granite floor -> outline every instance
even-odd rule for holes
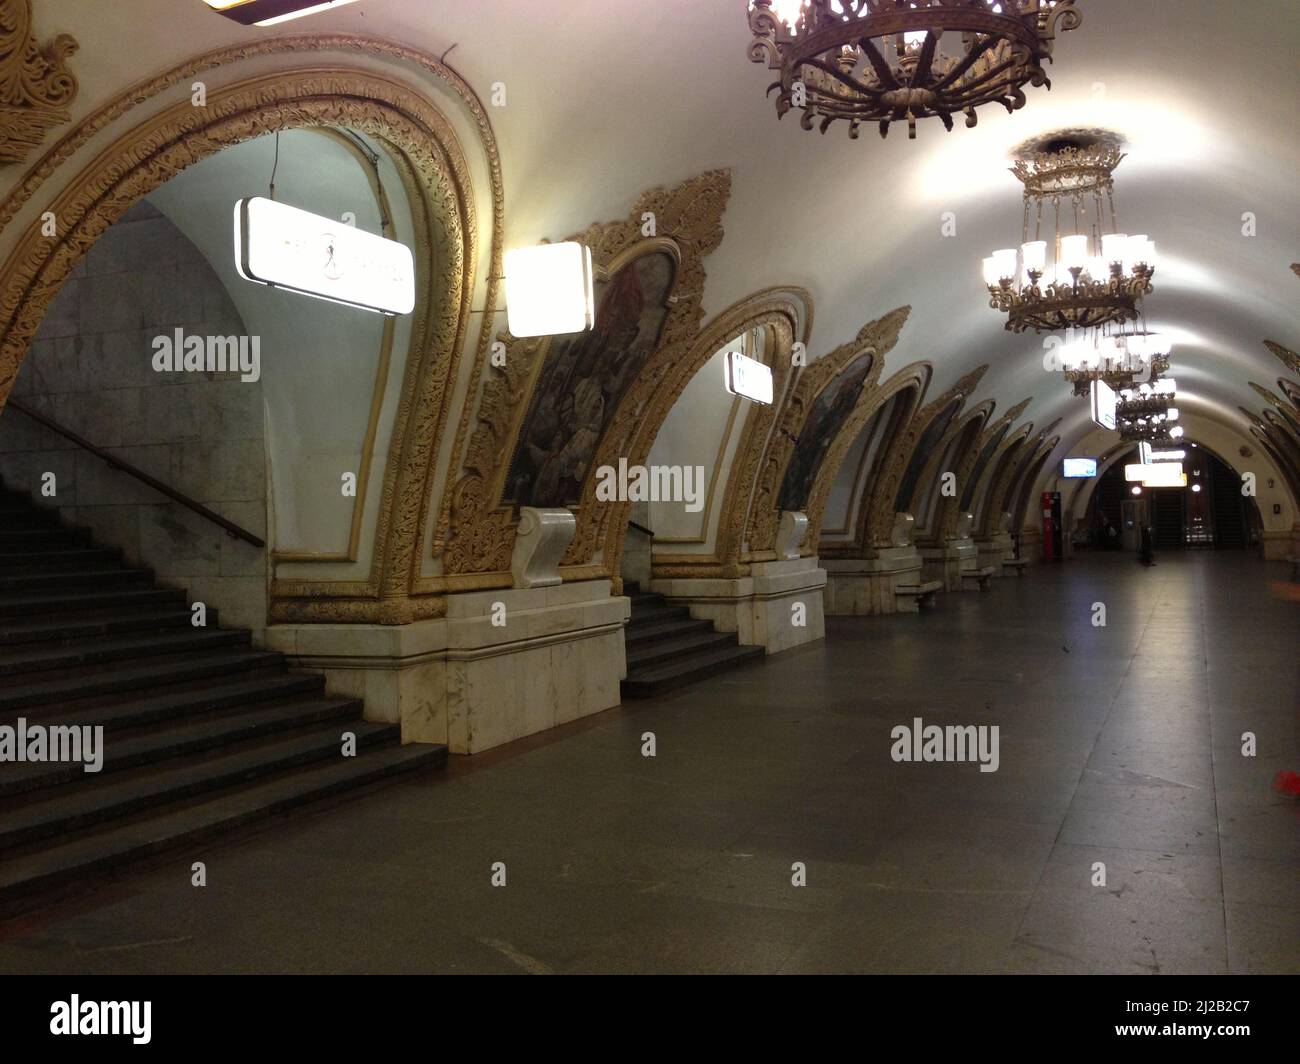
[[[1285,569],[1240,553],[1165,555],[1148,571],[1125,555],[1091,556],[998,581],[985,593],[946,594],[925,614],[829,620],[827,641],[466,761],[433,778],[388,786],[126,875],[84,898],[0,925],[0,972],[1056,972],[1189,973],[1300,972],[1300,803],[1274,794],[1269,784],[1278,769],[1300,769],[1300,600],[1283,596]],[[889,730],[918,716],[927,723],[999,726],[1000,768],[986,774],[972,764],[894,763]],[[189,885],[193,860],[207,862],[208,887]],[[640,754],[645,731],[655,732],[657,757]],[[505,862],[506,886],[491,886],[493,862]],[[1257,736],[1257,756],[1241,755],[1245,731]],[[806,865],[807,886],[792,886],[793,863]],[[1106,605],[1106,627],[1092,626],[1096,602]],[[1092,886],[1097,862],[1105,864],[1106,885]]]

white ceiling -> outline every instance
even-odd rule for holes
[[[85,86],[123,83],[201,49],[269,33],[350,30],[384,35],[447,58],[487,101],[495,81],[506,86],[506,107],[489,108],[503,156],[508,246],[564,236],[595,220],[621,218],[639,191],[721,165],[734,171],[724,242],[707,263],[706,311],[712,314],[759,288],[779,283],[805,285],[815,296],[814,356],[853,336],[861,324],[904,302],[914,309],[885,373],[919,358],[936,363],[932,394],[983,361],[993,364],[978,393],[997,397],[1001,410],[1032,394],[1028,417],[1041,426],[1062,415],[1063,447],[1088,430],[1088,413],[1059,377],[1043,371],[1040,339],[1006,333],[980,282],[980,261],[991,249],[1019,243],[1021,186],[1005,168],[1011,148],[1027,138],[1058,127],[1112,128],[1126,139],[1128,156],[1116,172],[1116,205],[1122,227],[1154,238],[1161,259],[1147,307],[1149,327],[1177,334],[1173,371],[1193,404],[1244,427],[1237,405],[1260,406],[1247,380],[1272,385],[1282,367],[1259,342],[1266,337],[1297,347],[1300,330],[1293,311],[1300,284],[1288,265],[1299,259],[1300,163],[1295,107],[1300,95],[1300,5],[1291,0],[1079,0],[1084,25],[1058,38],[1052,90],[1030,89],[1027,107],[1012,115],[984,108],[975,130],[922,122],[915,142],[897,125],[885,142],[867,128],[856,142],[838,127],[823,135],[801,130],[793,113],[780,122],[764,92],[773,75],[748,59],[745,0],[495,0],[367,0],[270,30],[243,29],[209,12],[202,0],[128,0],[137,21],[99,0],[62,0],[37,16],[41,33],[71,28],[83,41],[76,63]],[[941,216],[955,211],[957,235],[941,236]],[[1257,215],[1258,236],[1241,235],[1245,211]]]

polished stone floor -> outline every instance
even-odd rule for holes
[[[640,702],[454,766],[439,778],[390,786],[127,875],[86,898],[0,926],[0,972],[1067,972],[1194,973],[1300,972],[1300,802],[1273,794],[1269,783],[1279,768],[1300,769],[1300,599],[1285,597],[1285,569],[1241,554],[1166,555],[1149,571],[1124,556],[1091,556],[998,581],[985,593],[948,594],[925,614],[831,620],[827,640],[653,701]],[[894,763],[889,730],[917,716],[927,723],[999,726],[1000,769],[982,774],[974,764]],[[190,887],[190,861],[207,862],[209,886]],[[655,733],[657,757],[641,756],[644,732]],[[793,862],[805,863],[807,886],[791,885]],[[1242,756],[1242,733],[1256,735],[1257,756]],[[506,886],[490,885],[494,862],[505,862]],[[1106,605],[1106,627],[1093,627],[1094,603]],[[1106,885],[1092,886],[1096,862],[1105,864]]]

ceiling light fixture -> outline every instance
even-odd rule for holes
[[[1095,343],[1112,328],[1138,320],[1142,298],[1152,290],[1151,279],[1155,269],[1155,244],[1145,235],[1131,235],[1118,231],[1113,198],[1113,171],[1124,156],[1116,136],[1097,131],[1067,131],[1031,142],[1018,153],[1011,170],[1024,186],[1021,248],[1000,249],[983,260],[983,273],[992,308],[1007,315],[1006,329],[1018,333],[1081,329],[1091,331]],[[1124,340],[1126,355],[1134,344],[1143,346],[1144,340]],[[1153,335],[1137,331],[1129,336],[1145,337]]]
[[[226,17],[245,25],[270,26],[352,3],[357,0],[284,0],[203,0],[209,7]]]
[[[978,106],[998,102],[1011,112],[1025,105],[1024,85],[1051,86],[1042,64],[1051,61],[1055,34],[1076,28],[1082,19],[1072,0],[814,0],[750,0],[750,59],[781,73],[767,91],[778,90],[776,105],[778,118],[793,108],[802,109],[801,126],[808,131],[816,125],[823,134],[834,121],[847,121],[850,138],[857,139],[862,122],[877,122],[882,138],[892,122],[906,120],[913,140],[917,120],[936,116],[950,132],[955,114],[964,114],[966,127],[976,126]]]

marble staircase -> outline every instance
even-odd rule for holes
[[[763,646],[741,646],[736,632],[718,632],[711,620],[691,618],[688,607],[671,605],[662,594],[641,592],[636,584],[627,584],[624,591],[631,598],[631,618],[625,630],[627,677],[622,683],[622,695],[627,698],[651,697],[726,669],[766,656]]]
[[[125,564],[119,551],[95,545],[86,531],[62,526],[53,512],[0,485],[0,883],[0,907],[22,907],[88,885],[123,864],[192,844],[326,797],[405,773],[445,765],[447,747],[430,744],[401,746],[399,725],[364,721],[361,700],[326,696],[322,676],[288,670],[281,654],[254,648],[249,631],[221,629],[216,609],[208,608],[204,627],[196,627],[184,591],[156,586],[152,571]],[[88,773],[82,761],[15,760],[18,747],[29,752],[33,735],[51,737],[55,728],[102,730],[101,770]],[[355,737],[355,755],[344,754],[344,733]]]

